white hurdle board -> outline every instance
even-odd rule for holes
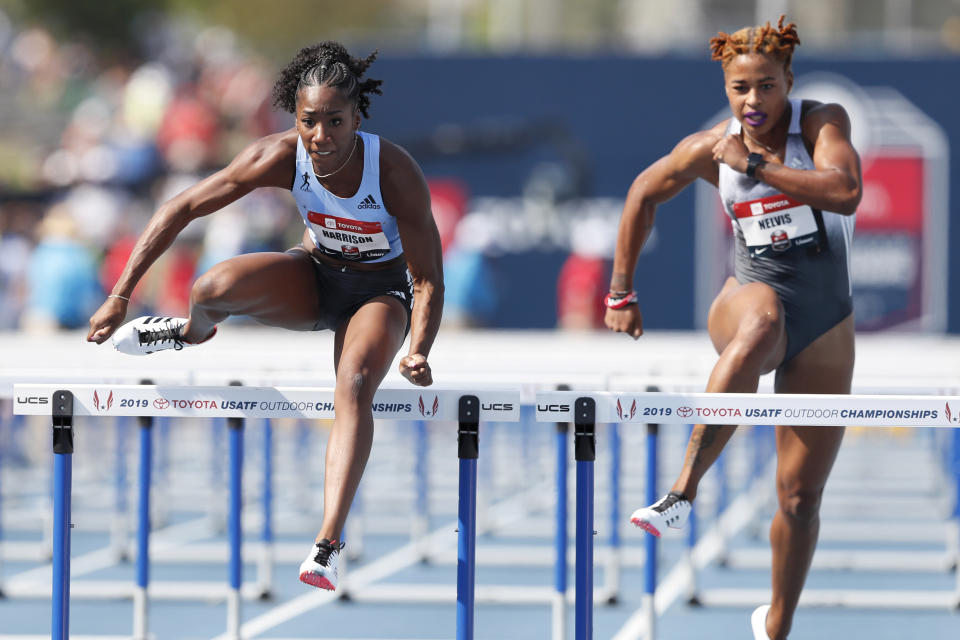
[[[334,392],[333,388],[220,386],[208,387],[150,385],[36,384],[15,384],[13,396],[14,413],[22,415],[51,415],[51,395],[60,389],[73,393],[73,416],[144,416],[334,419]],[[469,393],[480,399],[480,421],[519,422],[520,390],[486,390],[471,392],[446,389],[412,388],[406,389],[382,388],[376,392],[372,405],[374,418],[402,420],[458,421],[459,398]]]
[[[575,422],[574,403],[580,397],[590,397],[596,402],[596,423],[715,424],[760,425],[781,424],[796,426],[861,426],[960,427],[960,396],[917,396],[895,395],[884,396],[817,394],[704,393],[628,392],[598,392],[552,391],[536,393],[536,415],[539,422]]]

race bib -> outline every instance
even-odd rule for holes
[[[768,197],[734,204],[733,210],[745,240],[751,258],[784,253],[794,247],[816,246],[819,240],[819,231],[813,208],[781,194]]]
[[[346,260],[361,261],[377,259],[389,253],[390,249],[389,242],[379,222],[359,221],[311,211],[307,216],[312,225],[318,248],[322,253]]]

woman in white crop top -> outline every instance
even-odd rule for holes
[[[112,336],[117,350],[136,355],[200,344],[213,337],[217,324],[232,315],[247,315],[266,325],[306,331],[325,328],[335,331],[336,415],[329,439],[325,469],[323,520],[314,546],[300,568],[300,580],[318,587],[334,590],[342,529],[370,451],[373,432],[372,399],[410,329],[409,353],[399,360],[400,373],[414,385],[429,386],[433,381],[427,358],[439,326],[443,301],[442,254],[426,181],[417,163],[399,146],[358,130],[381,81],[363,77],[376,55],[353,59],[339,42],[325,42],[302,49],[280,74],[273,91],[275,105],[295,115],[295,127],[258,140],[239,153],[229,165],[161,205],[141,235],[112,293],[90,320],[89,342],[102,343]],[[213,213],[253,190],[264,186],[293,191],[309,226],[302,245],[284,253],[254,253],[234,257],[212,267],[192,286],[189,318],[142,317],[123,325],[129,299],[138,281],[191,220]],[[323,252],[312,242],[315,237],[324,238]]]
[[[713,58],[721,62],[732,117],[708,130],[692,134],[640,174],[629,189],[621,218],[605,321],[610,329],[639,338],[643,321],[632,282],[638,256],[654,222],[655,208],[699,178],[717,186],[735,231],[736,269],[711,305],[707,328],[719,357],[705,389],[709,392],[756,392],[761,375],[774,370],[777,393],[849,393],[854,360],[854,328],[847,257],[853,226],[853,215],[862,195],[859,158],[850,141],[850,119],[841,105],[788,100],[792,84],[791,57],[799,41],[794,23],[784,26],[782,15],[777,26],[765,25],[717,35],[711,42]],[[821,496],[843,436],[843,426],[831,427],[776,426],[778,509],[771,524],[772,568],[772,602],[756,610],[751,620],[755,638],[786,639],[817,541]],[[681,473],[667,497],[634,513],[631,521],[657,536],[665,525],[680,529],[689,513],[701,479],[737,427],[699,424],[692,431]]]

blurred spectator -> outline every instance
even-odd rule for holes
[[[445,287],[443,321],[445,326],[469,328],[489,327],[493,326],[493,316],[497,305],[496,287],[491,269],[483,252],[474,248],[453,248],[447,252],[444,262],[444,281]]]
[[[605,310],[603,299],[609,289],[612,263],[609,257],[614,253],[609,230],[610,220],[597,217],[588,217],[570,224],[570,244],[572,251],[562,267],[557,282],[557,309],[558,327],[565,329],[578,330],[602,328]]]
[[[212,106],[198,96],[193,87],[183,88],[170,103],[161,123],[157,136],[157,144],[167,164],[175,170],[184,171],[195,171],[204,166],[209,166],[214,159],[219,138],[217,115]]]
[[[497,284],[487,256],[496,239],[496,229],[491,226],[488,219],[477,215],[467,215],[457,227],[450,248],[445,247],[444,264],[444,281],[445,287],[443,320],[444,326],[467,327],[492,327],[497,306]]]
[[[29,208],[6,205],[0,216],[0,330],[7,330],[17,328],[20,316],[25,306],[27,289],[26,276],[28,261],[34,245],[29,238],[28,216]]]
[[[39,227],[40,240],[29,261],[28,267],[29,297],[22,324],[25,329],[72,329],[86,326],[89,316],[101,302],[104,294],[97,280],[97,266],[91,251],[76,240],[76,224],[63,205],[55,205],[46,215]]]
[[[431,201],[431,206],[441,239],[444,255],[448,249],[455,244],[456,231],[459,223],[465,214],[469,198],[469,192],[467,184],[461,180],[452,178],[442,179],[428,179]]]
[[[608,290],[610,274],[609,261],[601,257],[572,253],[564,263],[558,278],[557,291],[557,312],[559,328],[571,330],[595,329],[602,327],[604,312],[603,299]]]

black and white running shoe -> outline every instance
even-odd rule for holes
[[[322,539],[315,543],[309,555],[301,564],[299,570],[299,578],[301,582],[326,590],[336,590],[338,578],[337,569],[339,555],[344,545],[336,540],[330,541],[326,539]]]
[[[684,494],[677,492],[671,492],[650,506],[637,509],[631,516],[631,522],[641,528],[660,538],[662,530],[666,527],[680,529],[685,525],[692,508],[691,504]]]
[[[112,337],[112,342],[116,350],[131,355],[145,355],[159,351],[171,349],[178,350],[208,341],[216,334],[216,326],[210,336],[198,343],[193,343],[185,341],[182,336],[182,330],[187,322],[187,318],[178,318],[154,316],[143,316],[129,322],[120,327]]]

